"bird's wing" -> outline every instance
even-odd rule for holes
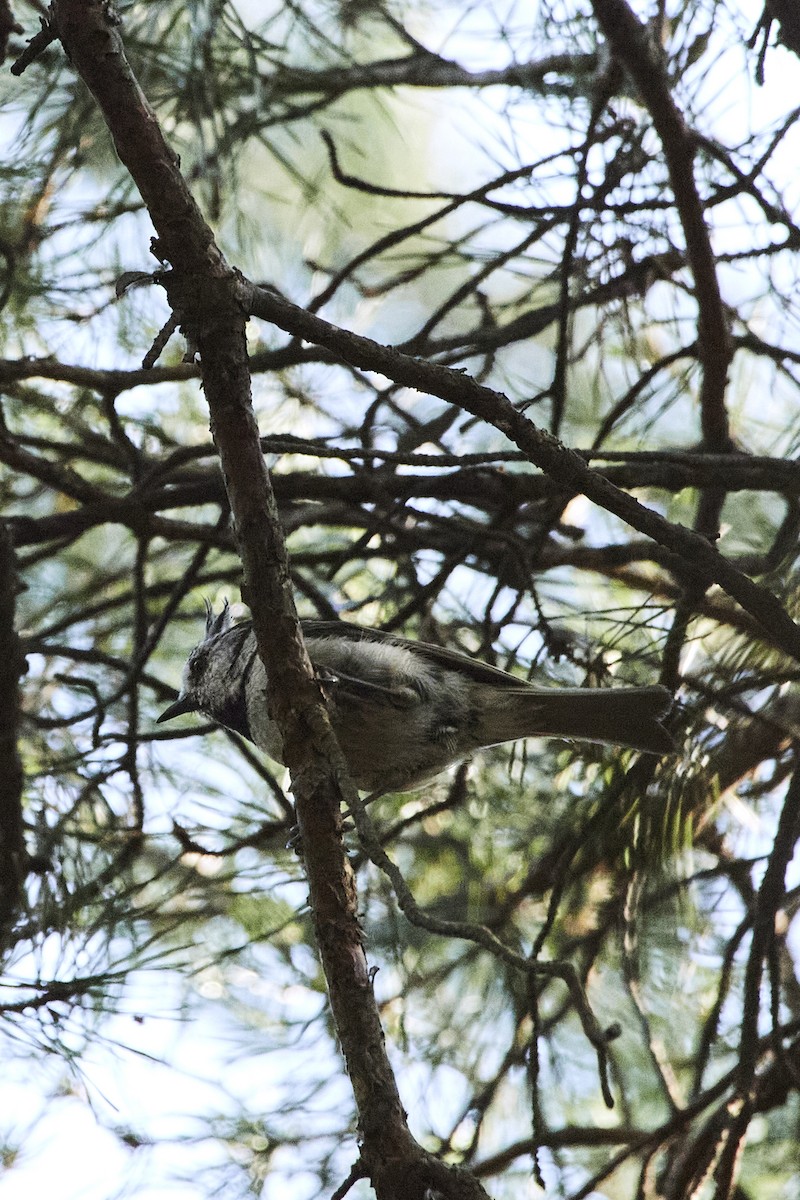
[[[354,625],[344,621],[329,621],[303,620],[301,624],[305,636],[313,638],[337,637],[359,642],[364,641],[398,646],[418,655],[426,661],[445,669],[457,671],[476,681],[491,686],[503,688],[528,688],[524,681],[500,669],[491,666],[462,653],[428,643],[404,638],[396,635]]]
[[[399,684],[386,686],[351,675],[336,668],[325,666],[317,669],[317,676],[325,692],[329,694],[332,700],[338,701],[340,697],[351,701],[385,705],[400,708],[408,708],[419,704],[421,700],[419,692],[413,687]]]

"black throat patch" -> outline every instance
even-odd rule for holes
[[[258,654],[254,646],[253,652],[241,677],[240,685],[228,694],[226,702],[213,714],[213,718],[220,724],[244,737],[250,742],[254,742],[250,726],[247,707],[248,682]]]

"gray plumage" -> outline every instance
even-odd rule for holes
[[[671,737],[660,722],[671,704],[670,694],[660,686],[617,689],[540,688],[457,652],[344,623],[303,620],[302,624],[307,650],[327,697],[332,724],[357,788],[374,792],[404,791],[419,787],[447,767],[483,747],[532,736],[555,736],[613,744],[658,754],[674,750]],[[188,657],[179,698],[158,717],[160,722],[188,712],[200,712],[249,739],[276,760],[282,761],[282,739],[267,710],[264,669],[258,656],[254,631],[249,620],[232,626],[227,606],[216,618],[209,610],[204,638]]]

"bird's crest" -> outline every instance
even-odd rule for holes
[[[231,622],[229,603],[226,598],[222,609],[219,614],[215,615],[209,602],[206,598],[204,601],[206,613],[205,636],[204,640],[208,640],[227,631],[230,628]]]

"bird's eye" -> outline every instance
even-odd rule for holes
[[[187,674],[190,685],[195,686],[202,678],[205,671],[207,660],[207,652],[201,648],[197,648],[190,656],[187,663]]]

